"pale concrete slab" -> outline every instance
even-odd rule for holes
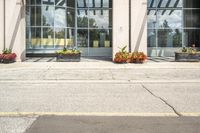
[[[0,133],[23,133],[27,130],[26,129],[30,127],[36,119],[36,117],[0,117]]]
[[[105,112],[139,113],[174,113],[172,109],[146,91],[140,84],[83,84],[53,83],[24,83],[20,83],[15,82],[11,83],[0,83],[0,112],[90,112]]]
[[[156,95],[163,98],[179,112],[184,113],[200,113],[200,83],[172,83],[162,84],[156,83],[158,84],[144,84],[145,88],[146,87],[152,92]]]
[[[62,67],[60,68],[51,66],[47,66],[45,65],[42,67],[39,66],[34,68],[24,67],[20,68],[0,69],[0,79],[1,81],[10,80],[133,80],[137,81],[160,80],[172,81],[181,80],[196,80],[200,82],[200,75],[198,72],[200,69],[188,68],[177,69],[171,68],[166,69],[160,68],[142,68],[144,69],[138,68],[120,68],[116,69],[98,68],[99,69],[93,68],[82,69],[66,68]]]

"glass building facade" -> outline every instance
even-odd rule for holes
[[[148,0],[147,10],[148,20],[148,30],[147,32],[148,36],[147,40],[148,44],[147,43],[148,47],[162,48],[167,47],[165,48],[187,47],[191,46],[195,43],[196,47],[200,47],[200,0]]]
[[[116,16],[114,24],[118,26],[113,27],[113,0],[26,0],[26,46],[27,52],[32,52],[36,53],[41,51],[45,53],[49,51],[54,53],[56,50],[61,49],[65,46],[69,48],[77,48],[81,50],[83,56],[112,56],[113,47],[116,50],[120,44],[115,44],[114,47],[112,38],[118,39],[117,32],[114,38],[112,32],[115,29],[118,33],[123,32],[127,37],[129,33],[125,31],[131,31],[124,29],[127,27],[123,23],[127,24],[133,18],[128,18],[135,12],[122,14],[128,16],[125,22]],[[188,47],[194,44],[200,48],[200,0],[146,0],[145,10],[143,11],[147,12],[147,28],[143,34],[147,35],[147,45],[142,46],[144,51],[148,46],[148,56],[174,56],[174,51],[181,47]],[[163,51],[168,54],[158,54],[158,52]],[[137,31],[131,36],[137,36]],[[130,7],[129,2],[125,3]],[[120,14],[124,9],[120,9]],[[116,10],[115,10],[114,14],[118,14]],[[123,42],[128,42],[131,40],[126,40]],[[155,49],[156,54],[152,53]],[[117,3],[114,8],[117,9]],[[130,45],[134,46],[136,42]],[[130,30],[136,30],[136,28]],[[120,41],[114,41],[118,43]],[[134,8],[135,5],[131,7]],[[140,3],[138,2],[134,4]]]
[[[89,56],[112,56],[112,0],[27,0],[26,3],[26,47],[27,51],[42,51],[46,50],[55,51],[61,49],[65,46],[69,48],[77,48],[82,51],[82,55]]]

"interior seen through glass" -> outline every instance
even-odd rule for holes
[[[26,34],[27,50],[35,50],[33,51],[42,50],[54,50],[61,49],[65,46],[69,48],[77,48],[82,51],[83,55],[90,56],[112,56],[112,0],[27,0],[26,13]]]
[[[200,0],[148,0],[148,9],[147,13],[148,17],[148,47],[178,47],[191,46],[195,43],[196,47],[200,47]]]

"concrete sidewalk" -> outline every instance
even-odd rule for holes
[[[7,129],[16,129],[13,133],[24,132],[39,116],[53,115],[64,116],[138,116],[142,117],[147,116],[161,117],[200,116],[200,63],[188,63],[160,62],[156,63],[150,62],[143,64],[115,64],[111,62],[104,61],[100,62],[90,62],[68,63],[44,62],[28,62],[9,64],[5,65],[0,63],[0,123],[2,131],[12,132]],[[21,124],[26,126],[18,126],[19,128],[15,127]]]

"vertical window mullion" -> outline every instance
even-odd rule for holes
[[[88,4],[87,7],[88,5],[87,9],[88,21],[88,29],[87,27],[88,33],[88,57],[90,54],[89,48],[90,46],[90,24],[89,26],[90,21],[89,23],[90,18],[89,5],[89,0],[86,0]]]
[[[43,2],[41,2],[41,7],[40,5],[41,9],[41,28],[40,26],[41,30],[41,35],[40,48],[44,47],[43,46],[42,44],[43,40]]]
[[[79,1],[75,0],[75,10],[74,8],[75,12],[75,36],[74,34],[75,38],[75,47],[78,48],[77,39],[77,13],[78,11],[77,6],[77,2]]]

